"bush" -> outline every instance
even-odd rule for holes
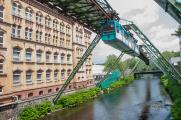
[[[173,105],[172,108],[172,114],[174,119],[177,120],[181,120],[181,98],[178,98],[180,99],[175,100]]]
[[[100,88],[93,88],[88,90],[82,91],[81,91],[65,96],[61,97],[56,104],[58,105],[62,105],[64,107],[74,107],[86,102],[89,100],[93,98],[100,93],[101,89],[100,91]]]
[[[38,112],[35,107],[33,107],[29,106],[25,108],[20,112],[18,120],[37,120],[39,117]]]
[[[37,111],[39,116],[45,115],[46,114],[51,111],[51,106],[52,108],[51,102],[47,101],[45,101],[41,103],[35,106],[35,107]]]
[[[179,84],[178,83],[178,82],[174,80],[170,80],[167,76],[162,76],[161,79],[162,84],[163,84],[166,89],[170,94],[171,98],[172,96],[173,101],[173,105],[171,109],[173,117],[175,120],[181,120],[181,85]]]

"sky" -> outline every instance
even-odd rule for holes
[[[133,21],[143,32],[160,51],[162,52],[166,50],[169,51],[178,51],[179,49],[179,40],[177,37],[170,35],[178,28],[179,24],[167,13],[159,6],[157,4],[154,0],[107,0],[113,8],[115,10],[119,13],[120,18],[122,18]],[[93,52],[93,63],[97,64],[100,63],[104,63],[108,55],[113,54],[117,55],[117,57],[120,53],[120,51],[116,50],[105,44],[101,41],[96,47],[94,51]],[[124,59],[128,58],[128,56],[126,56],[122,59]]]

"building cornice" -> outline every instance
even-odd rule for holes
[[[60,18],[58,19],[65,21],[70,24],[73,25],[74,23],[73,19],[69,17],[65,16],[54,8],[50,8],[50,7],[37,1],[38,0],[21,0],[21,1],[26,3],[30,5],[31,6],[36,7],[36,8],[49,14],[56,17],[56,18]]]

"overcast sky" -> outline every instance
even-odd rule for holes
[[[139,27],[147,36],[157,48],[161,51],[169,50],[170,51],[175,50],[173,51],[178,51],[179,49],[179,42],[178,38],[170,35],[177,29],[179,25],[176,21],[154,2],[154,0],[107,0],[111,5],[119,14],[120,18],[124,18],[128,20],[135,21],[133,22],[139,26]],[[108,55],[113,54],[119,55],[120,51],[118,51],[106,45],[101,41],[97,46],[93,53],[93,62],[96,63],[103,63]]]

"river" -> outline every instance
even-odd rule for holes
[[[171,101],[168,95],[160,84],[160,80],[156,77],[152,75],[145,75],[142,79],[136,80],[131,84],[113,91],[108,94],[102,95],[98,98],[83,105],[79,107],[64,110],[55,112],[43,118],[42,120],[169,120],[168,117],[170,114],[170,107]]]

